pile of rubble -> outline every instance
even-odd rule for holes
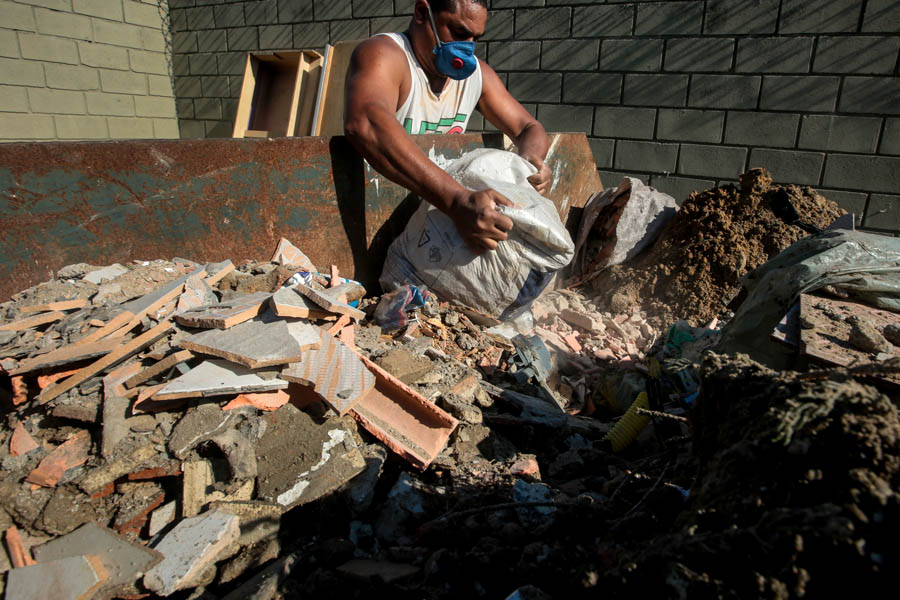
[[[366,290],[336,273],[319,274],[302,252],[283,240],[270,262],[235,267],[230,261],[204,265],[180,259],[98,267],[82,264],[63,268],[55,279],[22,292],[0,307],[0,365],[10,381],[8,427],[3,435],[0,514],[13,569],[6,574],[7,597],[38,597],[64,578],[81,597],[113,597],[152,592],[165,597],[179,590],[228,587],[282,554],[279,534],[284,514],[339,492],[356,515],[372,509],[376,486],[391,452],[416,472],[430,467],[451,471],[471,483],[490,471],[492,478],[539,477],[535,459],[507,447],[502,468],[484,459],[478,447],[494,435],[484,422],[559,428],[601,440],[609,425],[573,414],[585,409],[585,376],[575,381],[576,374],[599,363],[595,358],[639,360],[655,334],[638,316],[615,317],[597,313],[585,299],[565,290],[545,296],[535,305],[536,337],[476,325],[464,314],[432,299],[399,332],[383,333],[372,317],[378,299],[362,299]],[[375,526],[381,539],[398,539],[404,528],[380,506]],[[422,485],[407,474],[398,480],[388,499],[401,487]],[[529,339],[547,355],[539,360],[520,345]],[[483,380],[492,374],[498,386]]]
[[[390,295],[367,299],[363,287],[336,272],[321,273],[302,252],[284,239],[269,262],[203,264],[180,259],[98,267],[73,265],[0,306],[0,398],[8,417],[0,435],[0,520],[10,564],[0,563],[7,598],[41,598],[62,587],[81,599],[174,596],[184,598],[362,597],[374,591],[400,597],[549,597],[540,590],[560,595],[693,595],[778,597],[834,588],[842,573],[828,565],[846,564],[854,582],[884,571],[894,558],[882,530],[896,519],[900,417],[884,392],[897,393],[897,315],[826,293],[804,294],[776,328],[759,334],[804,358],[836,368],[808,373],[770,371],[747,359],[707,353],[723,335],[714,316],[705,327],[650,318],[636,305],[561,289],[546,292],[514,321],[490,326],[438,298],[428,297],[398,325],[378,321],[379,310]],[[685,224],[676,221],[661,239],[669,249]],[[733,187],[703,197],[737,197]],[[736,552],[754,560],[733,561]]]

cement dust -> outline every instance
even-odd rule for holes
[[[766,169],[753,169],[740,177],[741,189],[730,185],[692,193],[652,247],[628,263],[611,267],[588,283],[600,308],[617,313],[645,312],[653,325],[660,327],[685,319],[695,326],[701,326],[724,312],[728,304],[740,291],[740,277],[767,261],[807,234],[799,227],[780,220],[771,209],[773,199],[780,193],[786,193],[804,221],[823,228],[845,213],[836,203],[825,198],[809,187],[775,185]]]

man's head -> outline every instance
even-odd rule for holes
[[[457,10],[458,4],[465,3],[477,4],[487,9],[487,0],[428,0],[432,10],[435,14],[443,12],[448,12],[455,13]]]

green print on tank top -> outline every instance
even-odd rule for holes
[[[425,134],[425,133],[438,131],[439,128],[444,127],[449,127],[457,123],[462,123],[466,121],[467,115],[463,113],[459,113],[453,118],[442,118],[439,122],[435,123],[426,121],[421,122],[419,130],[416,134]],[[408,134],[412,134],[412,127],[413,121],[410,117],[404,120],[404,128]],[[451,130],[446,133],[461,133],[461,131],[457,132]]]

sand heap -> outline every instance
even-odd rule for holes
[[[824,228],[845,212],[836,203],[825,198],[809,187],[775,185],[766,169],[752,169],[740,177],[740,188],[730,185],[692,193],[652,247],[628,263],[611,267],[590,282],[599,307],[618,313],[645,311],[651,323],[661,327],[681,319],[699,327],[720,314],[740,290],[740,277],[769,260],[807,234],[803,229],[780,220],[772,210],[773,204],[788,197],[804,222]]]

